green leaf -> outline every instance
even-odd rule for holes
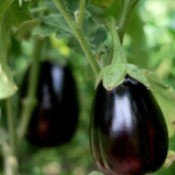
[[[37,26],[34,30],[33,34],[41,36],[49,36],[54,33],[56,33],[58,37],[62,38],[63,36],[65,39],[65,36],[69,37],[71,34],[71,32],[69,28],[62,15],[60,14],[52,14],[48,16],[42,16],[41,19],[40,17],[41,23],[38,27]]]
[[[94,31],[94,35],[92,43],[99,47],[99,45],[103,43],[107,38],[107,32],[104,26],[100,26]]]
[[[136,65],[132,64],[127,64],[127,74],[131,76],[133,78],[145,85],[146,87],[150,88],[150,85],[148,80],[142,70],[137,67]]]
[[[159,104],[165,117],[166,122],[168,127],[169,137],[172,137],[175,133],[175,116],[174,118],[175,110],[175,91],[174,89],[170,87],[165,85],[163,82],[155,73],[146,71],[145,74],[147,77],[149,81],[151,86],[152,92]]]
[[[94,171],[89,174],[90,175],[103,175],[103,173],[96,171]]]
[[[13,81],[10,70],[9,69],[6,64],[7,63],[4,63],[1,59],[0,62],[0,99],[3,99],[13,95],[16,92],[17,88]]]
[[[73,12],[79,9],[79,4],[80,0],[62,0],[64,4],[69,10]]]
[[[18,3],[15,2],[17,1],[13,1],[7,10],[4,17],[5,17],[6,23],[6,25],[10,28],[15,27],[19,27],[24,21],[31,20],[31,15],[29,11],[28,10],[28,3],[24,2],[23,3],[22,7],[20,7]]]
[[[20,8],[19,4],[12,0],[4,0],[3,3],[0,4],[0,99],[8,98],[8,97],[12,95],[16,92],[17,88],[13,80],[12,74],[11,71],[7,65],[6,61],[8,49],[10,48],[11,40],[11,31],[12,27],[16,27],[16,26],[20,25],[20,23],[27,19],[28,19],[29,16],[27,12],[25,4],[24,4],[23,8]]]
[[[85,10],[84,15],[83,25],[82,28],[84,33],[87,37],[88,40],[92,42],[91,38],[95,37],[93,36],[96,35],[96,31],[101,27],[103,27],[99,25],[102,25],[98,23],[94,18],[93,13],[92,15],[89,11]]]
[[[105,66],[105,67],[101,69],[100,74],[98,79],[97,77],[98,82],[99,82],[101,78],[103,82],[103,86],[107,89],[110,90],[117,86],[123,82],[126,74],[126,64],[113,64],[111,65]]]
[[[28,36],[30,31],[40,24],[40,19],[31,19],[33,20],[24,21],[18,28],[15,33],[15,37],[20,40],[27,37]]]

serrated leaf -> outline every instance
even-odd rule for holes
[[[40,25],[34,29],[34,30],[33,34],[43,36],[49,36],[54,33],[56,33],[58,37],[59,36],[61,37],[62,35],[67,36],[65,35],[70,36],[71,32],[69,28],[62,15],[58,14],[52,14],[48,16],[44,16],[40,18],[41,22],[41,25]]]
[[[126,64],[114,64],[106,66],[105,67],[101,69],[99,77],[100,76],[102,77],[103,85],[106,89],[110,90],[117,86],[123,82],[126,74]]]
[[[103,173],[95,171],[94,171],[89,174],[90,175],[103,175]]]
[[[15,37],[20,40],[27,37],[31,30],[33,29],[40,24],[40,19],[31,19],[33,20],[24,21],[18,28],[15,33]]]
[[[137,67],[136,65],[132,64],[127,64],[127,74],[131,76],[133,78],[145,85],[146,87],[150,88],[150,85],[148,80],[142,70]]]
[[[90,42],[92,42],[90,39],[94,37],[94,35],[98,29],[98,28],[102,27],[98,25],[100,24],[98,23],[97,22],[94,18],[94,17],[89,11],[85,10],[84,17],[84,19],[82,29],[84,33],[87,37],[87,40],[88,38]]]
[[[99,26],[94,32],[94,37],[92,43],[96,45],[97,46],[98,46],[104,42],[107,38],[107,32],[104,26]]]
[[[71,11],[73,12],[79,9],[79,2],[81,1],[77,0],[63,0],[64,5]]]
[[[169,137],[172,137],[175,133],[175,97],[175,91],[173,88],[166,86],[160,78],[155,73],[146,71],[145,74],[147,77],[149,81],[151,86],[152,92],[159,104],[165,117],[165,118],[168,128]]]

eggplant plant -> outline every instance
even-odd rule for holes
[[[33,174],[88,174],[90,170],[94,174],[117,175],[144,175],[148,173],[155,175],[172,175],[174,171],[175,150],[174,145],[174,132],[175,94],[174,89],[166,85],[162,79],[161,74],[169,84],[173,86],[174,70],[174,46],[167,43],[173,43],[174,28],[169,19],[164,19],[163,14],[173,18],[173,2],[166,1],[154,2],[150,0],[143,2],[136,0],[124,0],[120,1],[108,0],[44,0],[40,1],[28,0],[0,0],[0,117],[2,121],[0,125],[2,165],[0,171],[3,175],[15,175],[28,173]],[[158,20],[154,21],[150,11],[154,12],[154,7],[158,7],[163,21],[167,21],[166,34],[162,34],[161,28],[163,24]],[[40,157],[41,163],[30,163],[35,162],[30,151],[37,156],[42,149],[47,156]],[[46,160],[54,160],[54,164],[45,165]],[[29,144],[33,145],[32,150],[29,151]],[[64,61],[70,66],[62,66]],[[152,26],[154,22],[159,27]],[[155,3],[165,4],[160,6]],[[50,58],[47,62],[44,58]],[[6,124],[2,123],[5,118]],[[160,77],[156,76],[157,71]]]

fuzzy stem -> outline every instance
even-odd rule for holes
[[[1,146],[2,146],[3,163],[4,165],[4,175],[17,175],[18,173],[18,163],[16,155],[16,146],[15,139],[16,137],[14,125],[14,116],[12,106],[12,99],[10,98],[5,100],[6,103],[7,117],[8,126],[9,140],[4,141]]]
[[[21,141],[24,137],[29,123],[31,114],[37,102],[36,101],[35,94],[37,87],[37,83],[38,79],[39,69],[41,53],[41,46],[43,41],[40,41],[38,38],[35,43],[33,59],[32,65],[30,73],[29,81],[29,85],[27,93],[27,96],[24,102],[24,104],[21,115],[21,119],[18,130],[17,129],[18,139],[18,145],[19,145]]]
[[[112,39],[113,53],[112,60],[112,64],[117,63],[126,63],[127,61],[126,57],[122,48],[122,47],[119,36],[116,25],[116,22],[114,18],[112,17],[110,17],[108,23],[109,21],[109,25],[108,25],[111,35]]]
[[[11,148],[5,141],[2,145],[2,152],[3,158],[4,170],[3,174],[6,175],[16,175],[20,174],[18,172],[18,163],[16,157],[15,157]]]
[[[79,28],[82,28],[83,21],[84,17],[84,13],[85,9],[86,0],[80,0],[80,6],[79,11],[77,24]]]
[[[79,43],[83,51],[88,59],[89,62],[96,76],[97,76],[100,69],[100,67],[97,62],[89,46],[87,41],[86,41],[84,33],[82,31],[77,25],[70,14],[67,11],[63,5],[60,0],[53,0],[53,1],[60,12],[63,16],[65,20],[69,26],[74,35]]]
[[[6,100],[7,115],[8,123],[8,128],[10,139],[10,144],[12,151],[15,156],[16,153],[16,145],[15,141],[16,135],[14,125],[14,117],[13,112],[14,110],[12,108],[12,99],[10,98]]]

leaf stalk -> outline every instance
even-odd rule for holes
[[[40,64],[41,52],[42,42],[40,39],[36,39],[34,48],[34,52],[32,64],[31,70],[29,76],[30,74],[29,81],[29,87],[27,92],[27,96],[24,102],[24,104],[22,109],[21,118],[17,132],[18,140],[18,147],[24,137],[26,133],[30,119],[31,114],[37,102],[36,99],[35,95],[37,87],[38,82],[37,84],[38,79]]]
[[[60,0],[53,0],[53,1],[55,4],[57,8],[63,16],[68,25],[72,31],[74,35],[79,43],[83,51],[88,59],[89,62],[96,76],[97,76],[100,69],[100,66],[99,66],[97,61],[96,61],[95,57],[92,52],[89,45],[88,46],[88,42],[86,40],[85,36],[83,32],[75,22],[71,16],[67,11],[65,7],[63,5]]]

